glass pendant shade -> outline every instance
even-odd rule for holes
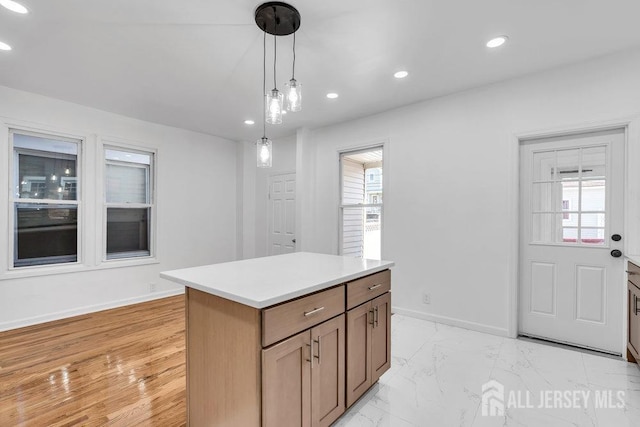
[[[262,137],[261,139],[257,141],[257,166],[263,168],[268,168],[272,166],[272,141],[266,137]]]
[[[270,124],[282,124],[282,118],[283,100],[284,96],[281,92],[276,89],[274,89],[266,95],[266,122]]]
[[[286,99],[287,103],[287,110],[292,112],[296,112],[301,110],[302,91],[301,85],[295,79],[291,79],[285,86]]]

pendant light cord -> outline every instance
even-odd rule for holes
[[[263,139],[266,138],[266,30],[263,33],[263,88],[262,92],[263,102],[262,108],[263,112]]]
[[[276,77],[276,73],[277,53],[277,37],[274,33],[274,89],[277,89]]]
[[[295,80],[295,70],[296,56],[296,52],[295,48],[296,44],[296,34],[294,30],[293,37],[293,59],[292,76],[292,80]]]

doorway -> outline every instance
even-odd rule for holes
[[[296,196],[296,177],[295,173],[290,173],[286,174],[274,175],[269,177],[268,208],[268,237],[267,242],[269,255],[277,255],[295,252],[296,244],[295,232]]]
[[[623,330],[623,278],[624,262],[621,256],[624,215],[624,129],[612,130],[523,141],[520,145],[520,187],[519,334],[601,351],[620,355]]]

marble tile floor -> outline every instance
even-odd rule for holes
[[[637,365],[625,361],[529,341],[500,337],[394,314],[392,318],[392,367],[366,395],[334,425],[340,427],[398,426],[438,427],[461,426],[479,427],[506,426],[594,426],[611,427],[640,426],[640,370]],[[483,415],[482,385],[491,380],[498,382],[486,397],[491,396],[495,415]],[[500,415],[501,403],[505,410]],[[505,389],[501,395],[499,386]]]

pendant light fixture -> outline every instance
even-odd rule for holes
[[[285,89],[287,105],[287,110],[292,112],[296,112],[301,110],[302,95],[302,89],[300,84],[296,81],[295,76],[295,63],[296,59],[295,46],[296,37],[294,31],[293,36],[293,56],[292,77],[289,82],[285,84],[286,90]]]
[[[266,137],[266,108],[263,112],[263,135],[261,139],[257,141],[256,147],[257,149],[257,166],[261,168],[268,168],[272,166],[272,141]],[[263,80],[262,95],[265,100],[269,99],[266,93],[266,31],[263,35]]]
[[[263,120],[263,137],[257,141],[257,167],[272,167],[272,141],[266,137],[266,123],[273,124],[281,124],[284,104],[285,95],[277,89],[277,36],[286,36],[294,33],[293,54],[293,71],[292,78],[286,86],[287,110],[294,112],[301,110],[301,88],[295,79],[295,32],[299,29],[301,21],[299,12],[292,6],[283,2],[269,2],[259,5],[255,12],[255,22],[263,33],[263,91],[262,95],[264,99]],[[273,75],[274,87],[270,92],[266,92],[266,34],[274,35],[274,52]]]

